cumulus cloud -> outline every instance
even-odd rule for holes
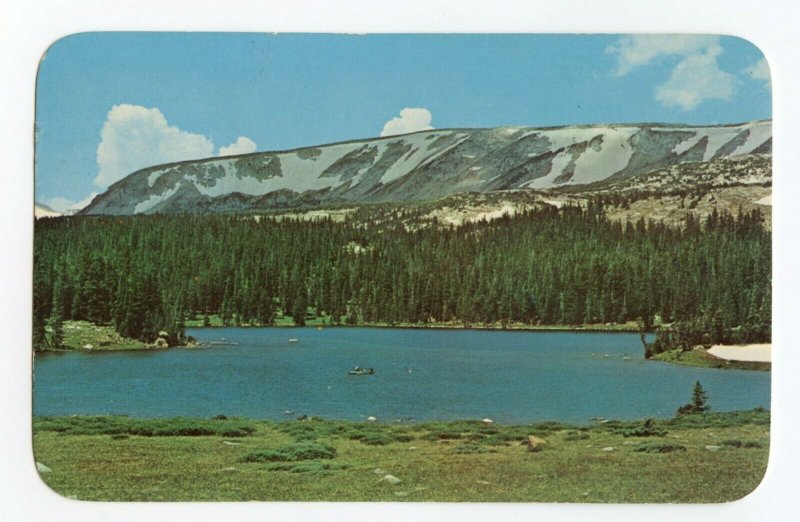
[[[386,122],[380,134],[381,137],[403,134],[425,130],[432,130],[433,128],[430,124],[432,120],[432,115],[426,108],[405,108],[400,111],[400,115]]]
[[[257,146],[255,142],[244,136],[239,136],[236,142],[226,147],[220,147],[218,156],[225,156],[251,153],[256,151]]]
[[[213,142],[203,135],[190,133],[169,125],[165,117],[158,108],[148,108],[135,105],[123,104],[114,106],[109,112],[101,132],[101,141],[97,149],[97,162],[99,169],[95,184],[102,187],[106,187],[133,172],[140,169],[157,164],[212,156],[214,147]]]
[[[731,99],[736,82],[735,76],[720,69],[717,57],[723,50],[718,46],[710,46],[705,52],[691,55],[682,60],[673,70],[668,81],[656,88],[656,99],[667,107],[680,107],[685,110],[692,110],[705,100],[717,99],[726,100]]]
[[[608,47],[605,51],[618,57],[615,72],[616,76],[625,76],[635,68],[646,65],[657,58],[671,55],[688,56],[718,45],[719,37],[704,35],[680,35],[667,34],[663,35],[631,35],[621,36],[614,45]]]
[[[655,99],[664,106],[692,110],[706,100],[731,100],[737,83],[736,76],[721,69],[717,59],[723,52],[718,35],[628,35],[619,37],[615,44],[608,47],[605,52],[616,56],[617,62],[614,72],[617,77],[625,76],[638,67],[643,67],[660,58],[668,56],[682,57],[672,70],[668,79],[655,88]]]
[[[41,202],[52,209],[61,213],[67,213],[67,214],[79,211],[88,205],[98,194],[97,192],[92,192],[91,194],[82,200],[78,201],[74,201],[63,197],[42,198]]]
[[[101,138],[96,154],[98,173],[94,181],[97,186],[105,188],[135,171],[149,166],[178,161],[206,158],[214,155],[214,142],[204,135],[185,131],[169,124],[166,118],[159,109],[127,104],[121,104],[111,107],[101,131]],[[256,151],[256,144],[247,137],[240,136],[236,142],[219,150],[219,155],[232,155],[252,152]]]
[[[764,82],[764,86],[767,88],[771,88],[771,75],[769,66],[765,58],[762,57],[761,59],[743,70],[743,72],[752,78]]]

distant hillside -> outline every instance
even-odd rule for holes
[[[548,128],[506,127],[487,129],[433,130],[404,135],[331,144],[280,152],[268,152],[159,165],[134,172],[94,199],[80,214],[115,214],[246,212],[337,204],[424,201],[461,193],[521,189],[548,189],[622,180],[687,162],[705,162],[731,156],[771,152],[771,120],[732,125],[700,127],[665,125],[607,125]]]

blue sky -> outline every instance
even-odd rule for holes
[[[136,169],[163,162],[245,152],[275,150],[431,128],[565,125],[570,124],[656,122],[699,124],[731,123],[771,117],[771,89],[768,68],[760,51],[749,42],[733,37],[672,35],[661,36],[587,35],[330,35],[199,33],[84,33],[60,39],[48,50],[40,66],[37,87],[36,199],[60,210],[88,203],[87,199]]]

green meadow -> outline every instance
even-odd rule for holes
[[[584,426],[571,426],[553,422],[510,426],[471,421],[404,424],[307,419],[278,422],[243,419],[139,419],[117,416],[35,417],[33,447],[42,480],[57,493],[72,499],[119,501],[428,501],[651,503],[655,502],[700,503],[734,501],[755,490],[764,475],[769,455],[769,412],[759,409],[746,412],[691,414],[669,420],[601,421]],[[540,440],[532,451],[529,441],[531,435]]]

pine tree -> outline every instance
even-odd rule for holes
[[[677,415],[692,414],[697,414],[709,412],[710,408],[707,403],[708,397],[699,380],[698,380],[694,386],[693,391],[692,402],[682,406],[677,411]]]

